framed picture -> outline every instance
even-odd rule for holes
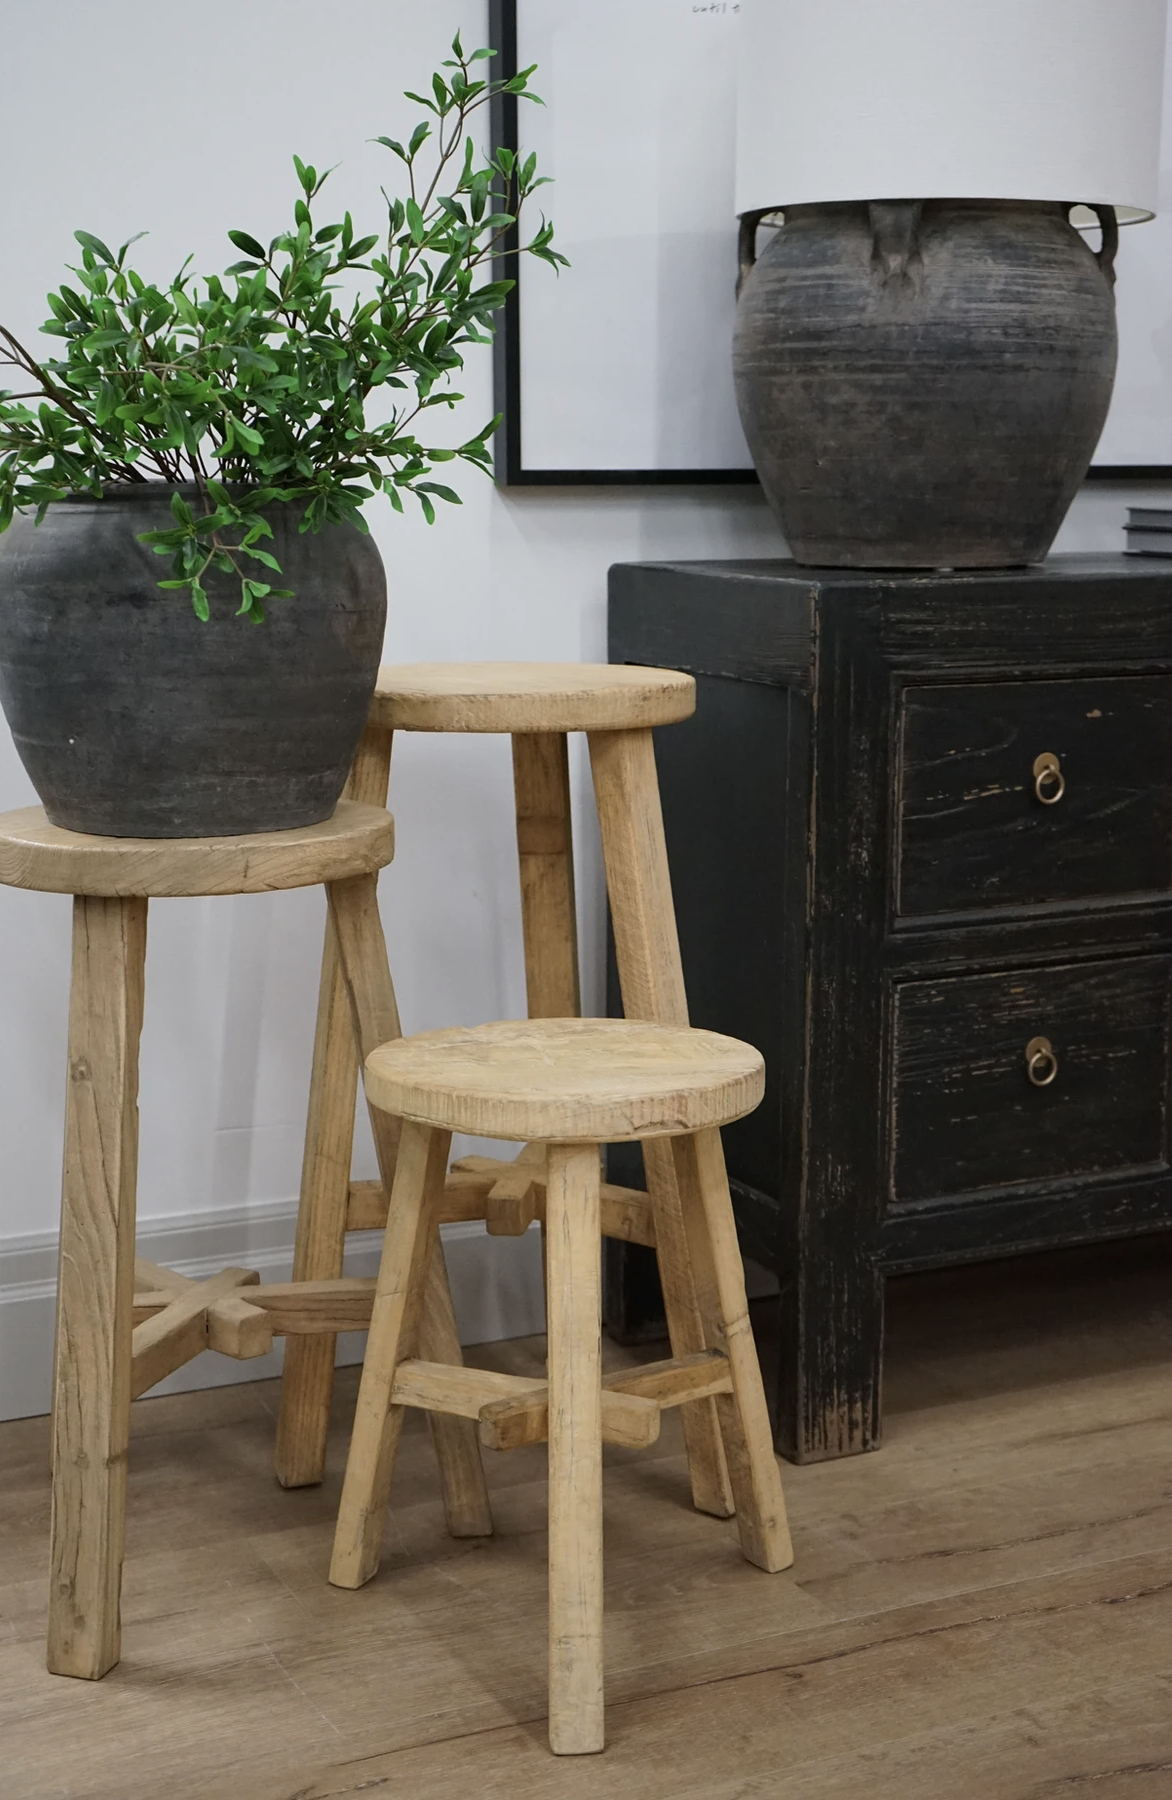
[[[756,478],[736,413],[731,357],[736,271],[734,162],[739,0],[491,0],[491,31],[499,76],[537,63],[535,86],[546,107],[502,99],[493,122],[495,142],[537,153],[542,172],[554,178],[549,208],[569,271],[519,266],[496,343],[497,479],[503,485],[753,483]],[[1089,476],[1172,480],[1172,103],[1165,105],[1164,188],[1170,212],[1121,232],[1116,285],[1120,348],[1113,403]]]

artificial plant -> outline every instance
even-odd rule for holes
[[[41,329],[61,341],[61,356],[39,360],[0,325],[0,359],[26,378],[22,391],[0,390],[0,533],[18,511],[35,509],[38,524],[52,501],[125,483],[195,484],[197,504],[174,494],[172,528],[143,535],[172,565],[162,588],[185,589],[202,620],[209,614],[204,578],[211,567],[240,577],[240,613],[259,623],[267,599],[290,597],[263,576],[280,574],[264,509],[276,501],[302,504],[301,530],[348,522],[366,530],[362,504],[381,490],[399,512],[410,492],[432,523],[435,501],[459,502],[453,489],[431,478],[437,465],[460,459],[488,468],[487,440],[498,420],[455,449],[422,444],[415,432],[421,414],[463,398],[449,386],[467,345],[491,342],[491,319],[514,283],[500,272],[500,258],[514,251],[563,265],[545,219],[527,243],[514,234],[524,204],[540,184],[534,156],[479,152],[468,124],[498,94],[538,101],[527,85],[533,67],[503,81],[479,73],[491,50],[463,51],[459,35],[428,96],[407,92],[427,113],[406,141],[377,138],[406,170],[407,195],[386,199],[386,227],[360,233],[347,210],[339,221],[317,225],[314,210],[328,176],[294,157],[300,190],[292,226],[267,242],[239,228],[227,234],[244,259],[203,280],[186,263],[168,287],[156,286],[126,264],[133,237],[116,252],[87,230],[75,232],[82,251],[75,282],[47,296],[52,317]]]

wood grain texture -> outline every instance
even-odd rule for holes
[[[404,1408],[391,1402],[397,1364],[414,1351],[423,1304],[425,1275],[436,1249],[438,1226],[436,1216],[450,1145],[449,1135],[409,1123],[404,1128],[389,1213],[330,1568],[330,1582],[339,1587],[357,1588],[367,1582],[378,1569],[393,1465]]]
[[[897,908],[904,915],[938,914],[996,905],[1031,905],[1167,891],[1172,884],[1172,677],[1103,675],[1072,679],[911,685],[903,692]],[[1043,804],[1036,795],[1033,764],[1040,751],[1057,755],[1066,789],[1056,804]]]
[[[73,910],[73,965],[70,1010],[56,1353],[48,1663],[50,1672],[96,1680],[118,1661],[120,1652],[120,1589],[125,1540],[127,1457],[130,1405],[138,1114],[138,1054],[143,1012],[147,909],[145,899],[77,898]]]
[[[593,1146],[552,1145],[549,1152],[546,1249],[548,1338],[549,1546],[549,1743],[556,1755],[599,1752],[604,1746],[603,1655],[603,1552],[601,1368],[601,1276],[598,1157]]]
[[[544,1144],[524,1145],[512,1161],[506,1164],[486,1193],[484,1214],[488,1235],[521,1236],[541,1215],[543,1210],[546,1157]]]
[[[789,1567],[794,1559],[780,1477],[749,1315],[743,1272],[719,1133],[708,1131],[673,1141],[673,1157],[695,1283],[709,1349],[721,1352],[727,1359],[730,1391],[721,1391],[716,1400],[741,1546],[748,1560],[771,1574]]]
[[[155,897],[233,895],[303,887],[374,873],[393,860],[394,821],[384,809],[343,800],[329,821],[302,829],[239,836],[181,839],[96,838],[49,825],[41,807],[31,807],[0,815],[0,883],[38,891],[113,897]]]
[[[528,1158],[521,1168],[508,1160],[471,1155],[452,1163],[445,1192],[440,1222],[488,1217],[490,1201],[498,1204],[502,1183],[513,1175],[531,1200],[534,1219],[543,1220],[545,1211],[545,1160],[543,1146],[526,1146],[520,1155],[537,1148],[542,1148],[541,1165]],[[654,1219],[650,1198],[645,1190],[624,1187],[603,1180],[600,1192],[602,1236],[655,1247]],[[385,1209],[378,1223],[385,1223]]]
[[[349,1000],[339,963],[333,928],[327,917],[323,950],[294,1253],[294,1281],[332,1279],[342,1276],[348,1215],[359,1058],[354,1039]],[[334,1333],[293,1338],[286,1347],[275,1447],[275,1473],[283,1487],[315,1485],[322,1480],[336,1349]],[[369,726],[361,739],[343,798],[360,804],[386,807],[393,739],[389,731]],[[385,1197],[380,1183],[378,1187],[385,1222]]]
[[[354,1041],[364,1065],[377,1049],[389,1055],[402,1035],[378,908],[376,882],[371,875],[327,886],[330,918],[337,946],[340,970],[349,998]],[[477,1433],[467,1421],[438,1420],[433,1427],[447,1519],[454,1535],[479,1536],[492,1530]],[[430,1359],[460,1365],[462,1357],[439,1236],[433,1233],[432,1256],[418,1335],[421,1351]],[[367,1108],[384,1190],[389,1196],[393,1192],[402,1119],[397,1108],[394,1113],[372,1102]],[[438,1196],[429,1192],[429,1203],[438,1229]]]
[[[413,1358],[397,1364],[391,1403],[478,1421],[480,1440],[487,1447],[503,1450],[544,1441],[548,1435],[548,1382]],[[645,1450],[657,1440],[660,1428],[659,1401],[627,1387],[610,1393],[603,1386],[601,1424],[603,1441]]]
[[[386,728],[416,731],[520,733],[561,733],[599,729],[636,729],[669,723],[692,714],[696,689],[690,677],[669,669],[632,668],[620,665],[500,662],[385,665],[380,671],[370,721]]]
[[[679,1026],[688,1024],[688,1011],[665,840],[653,741],[650,732],[591,732],[588,741],[601,836],[622,1012],[627,1019],[648,1019]],[[657,1261],[672,1352],[679,1358],[706,1347],[692,1276],[670,1145],[649,1143],[643,1149],[644,1171],[655,1220]],[[734,1508],[714,1401],[704,1400],[689,1406],[683,1414],[696,1507],[717,1516],[729,1516]]]
[[[901,1207],[941,1196],[1120,1171],[1168,1168],[1169,1035],[1172,1030],[1172,957],[1152,957],[1061,965],[904,983],[895,990],[891,1202]],[[1030,1084],[1024,1050],[1037,1033],[1052,1041],[1058,1074],[1045,1088]]]
[[[747,1249],[779,1275],[785,1327],[777,1349],[777,1445],[797,1460],[837,1456],[877,1444],[885,1273],[1172,1226],[1172,1173],[1165,1165],[1166,1045],[1157,1027],[1159,977],[1126,1020],[1124,994],[1147,990],[1151,961],[1172,954],[1169,829],[1172,812],[1172,568],[1134,558],[1076,555],[1017,572],[868,576],[765,562],[633,566],[612,571],[610,654],[634,662],[674,662],[698,675],[698,714],[659,742],[660,781],[693,1018],[760,1046],[767,1063],[766,1103],[726,1135],[732,1186]],[[1015,1080],[990,1088],[1009,989],[1053,1001],[1078,1051],[1062,1065],[1082,1087],[1079,1118],[1057,1092],[1023,1113]],[[656,1331],[657,1295],[637,1252],[610,1247],[607,1312],[626,1333]],[[1068,789],[1057,806],[1042,807],[1030,791],[1033,758],[1044,749],[1063,757]],[[1133,1074],[1117,1083],[1108,1042],[1093,1051],[1077,1017],[1083,997]],[[948,1015],[946,1061],[933,1068],[935,1015]],[[1117,1004],[1109,1002],[1108,960],[1117,968]],[[704,847],[718,838],[724,851],[718,868]],[[638,1178],[614,1155],[615,1179]],[[608,1009],[621,1006],[616,975]]]
[[[1156,1237],[891,1281],[884,1450],[879,1456],[786,1470],[796,1569],[768,1579],[741,1558],[733,1531],[693,1512],[676,1414],[649,1452],[605,1452],[608,1751],[603,1762],[548,1757],[544,1448],[488,1459],[499,1535],[485,1545],[452,1545],[437,1505],[433,1456],[421,1419],[408,1416],[396,1465],[385,1575],[355,1596],[333,1592],[324,1579],[359,1370],[341,1370],[325,1487],[284,1494],[269,1470],[276,1381],[143,1400],[133,1407],[125,1656],[117,1677],[96,1688],[45,1674],[43,1553],[48,1513],[44,1418],[0,1424],[0,1710],[5,1782],[21,1800],[159,1800],[368,1799],[373,1792],[441,1800],[462,1792],[503,1800],[597,1800],[599,1789],[668,1800],[726,1800],[749,1780],[771,1800],[953,1800],[960,1770],[965,1800],[1162,1799],[1172,1747],[1167,1678],[1172,1632],[1166,1546],[1172,1522],[1164,1443],[1171,1432],[1172,1242]],[[543,1339],[476,1348],[476,1361],[518,1376],[545,1377]],[[608,1377],[636,1366],[639,1354],[603,1341]],[[772,1303],[754,1304],[763,1353],[772,1342]]]
[[[661,1427],[660,1410],[708,1396],[732,1391],[727,1359],[718,1353],[703,1353],[695,1357],[665,1361],[602,1379],[601,1426],[603,1441],[641,1450],[657,1441]],[[496,1449],[513,1449],[548,1440],[548,1387],[546,1383],[524,1384],[528,1392],[503,1395],[478,1409],[481,1443]]]
[[[235,1296],[238,1290],[259,1280],[255,1272],[240,1268],[228,1268],[205,1281],[188,1283],[183,1289],[168,1296],[165,1305],[133,1329],[130,1395],[135,1399],[206,1349],[219,1347],[212,1344],[208,1310],[213,1303]],[[246,1355],[263,1355],[271,1346],[271,1331],[258,1346],[246,1348]]]
[[[720,1124],[745,1113],[759,1102],[763,1079],[761,1058],[751,1047],[717,1035],[630,1020],[543,1019],[432,1031],[384,1044],[366,1059],[366,1090],[374,1108],[454,1131],[514,1141],[537,1139],[598,1143],[674,1134]]]
[[[528,1016],[533,1017],[574,1017],[581,1013],[568,754],[565,733],[514,734],[512,748]]]

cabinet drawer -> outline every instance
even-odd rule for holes
[[[895,1001],[891,1177],[891,1202],[896,1207],[975,1190],[1166,1165],[1172,957],[1156,956],[900,984]],[[1033,1085],[1025,1051],[1034,1038],[1049,1040],[1057,1070],[1046,1086]],[[1044,1056],[1034,1066],[1039,1080],[1051,1072]]]
[[[1004,905],[1031,905],[1168,890],[1172,885],[1172,675],[907,687],[903,692],[897,892],[897,911],[905,917]],[[1043,754],[1057,759],[1058,773],[1042,778],[1042,799],[1036,791],[1035,762]]]

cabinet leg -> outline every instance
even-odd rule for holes
[[[842,1245],[817,1240],[783,1256],[781,1293],[777,1412],[775,1418],[775,1444],[782,1456],[801,1465],[878,1449],[881,1441],[881,1383],[885,1278],[873,1263],[874,1244],[851,1242],[844,1252]]]
[[[97,1680],[118,1661],[120,1652],[120,1589],[124,1549],[133,1318],[138,1061],[142,1022],[147,900],[81,897],[74,900],[73,943],[55,1384],[48,1667],[53,1673]]]
[[[589,744],[624,1012],[626,1017],[686,1026],[688,1017],[651,733],[647,730],[589,733]],[[686,1356],[704,1347],[704,1335],[692,1275],[670,1144],[665,1140],[647,1140],[643,1146],[647,1184],[654,1211],[658,1261],[673,1356]],[[734,1510],[715,1400],[705,1399],[680,1408],[695,1506],[700,1510],[727,1518]]]
[[[347,993],[339,962],[332,924],[326,924],[293,1266],[293,1280],[336,1279],[342,1275],[351,1171],[355,1104],[359,1071]],[[276,1437],[275,1468],[278,1481],[287,1489],[320,1483],[323,1479],[337,1340],[332,1333],[287,1337]],[[369,727],[361,740],[344,797],[376,806],[386,805],[393,733]]]

